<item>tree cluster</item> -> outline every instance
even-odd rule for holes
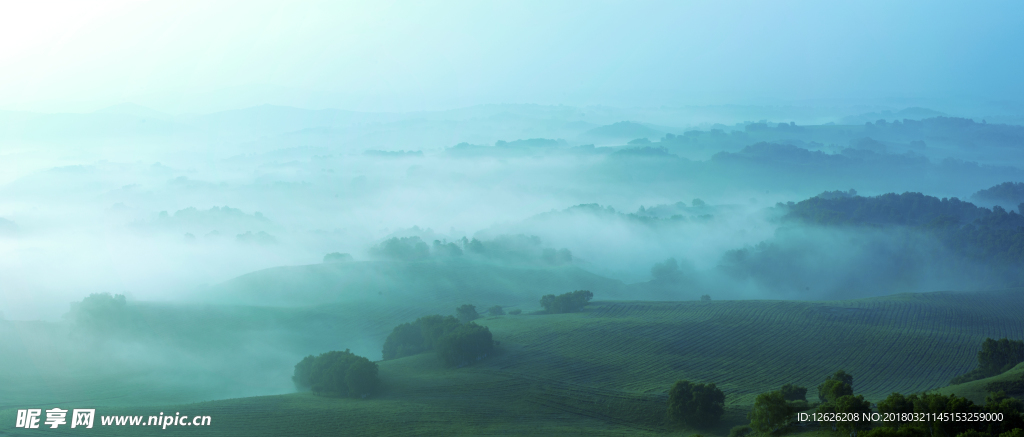
[[[925,232],[934,236],[955,254],[969,260],[990,264],[998,270],[1001,279],[1008,286],[1024,284],[1024,273],[1017,266],[1024,264],[1024,215],[995,206],[991,210],[954,198],[938,198],[908,191],[902,194],[891,193],[873,197],[820,195],[788,206],[785,219],[826,226],[871,226],[875,227],[900,226]]]
[[[92,293],[79,303],[73,303],[71,310],[66,317],[70,318],[78,327],[95,332],[109,332],[117,329],[125,323],[128,317],[126,309],[126,299],[124,295],[118,294],[112,295],[108,293]]]
[[[330,351],[315,357],[311,355],[306,357],[296,365],[292,379],[298,389],[308,389],[319,395],[365,397],[375,392],[379,385],[378,370],[377,365],[366,358],[355,355],[346,349],[345,351]]]
[[[985,406],[980,406],[967,399],[953,395],[944,395],[935,393],[917,394],[906,396],[899,393],[893,393],[878,403],[878,412],[883,415],[889,413],[923,413],[940,415],[944,413],[1003,413],[1003,421],[978,421],[932,420],[933,416],[923,416],[928,420],[904,422],[899,414],[892,416],[898,420],[884,422],[884,426],[871,431],[865,437],[899,437],[956,436],[997,437],[1024,428],[1024,403],[1000,392],[990,394],[986,399]]]
[[[460,322],[465,323],[478,319],[480,316],[476,310],[475,306],[470,304],[464,304],[456,309],[456,316]]]
[[[460,367],[481,359],[492,354],[495,344],[491,333],[488,328],[471,323],[462,323],[453,316],[432,315],[419,318],[415,321],[397,326],[387,338],[383,347],[383,359],[388,360],[409,356],[433,350],[446,365]]]
[[[446,334],[451,332],[460,326],[459,320],[452,316],[431,315],[422,317],[411,323],[406,323],[396,326],[386,340],[383,347],[383,360],[389,360],[414,355],[435,349],[439,339]]]
[[[546,295],[541,298],[540,303],[543,308],[549,313],[554,314],[576,312],[582,311],[583,307],[593,298],[593,293],[586,290],[579,290],[559,295]]]
[[[675,382],[669,393],[667,416],[670,421],[696,427],[705,427],[717,423],[723,414],[725,397],[724,393],[713,384],[699,384],[684,380]]]
[[[472,323],[460,326],[440,338],[436,347],[437,354],[447,366],[462,367],[471,363],[485,358],[493,352],[494,342],[491,333],[488,328]]]
[[[868,428],[871,424],[870,420],[864,418],[863,413],[871,413],[871,403],[861,395],[853,395],[853,376],[842,370],[838,370],[818,386],[819,398],[823,403],[817,407],[817,413],[835,413],[855,415],[858,420],[848,421],[826,422],[834,430],[849,434]]]
[[[978,366],[969,373],[955,377],[949,383],[957,384],[994,376],[1004,372],[1024,361],[1024,341],[1016,340],[1016,341],[1005,338],[998,340],[988,338],[982,343],[982,347],[978,354]]]
[[[760,394],[756,398],[752,409],[747,416],[752,430],[762,435],[772,434],[784,430],[793,423],[795,413],[809,409],[806,399],[807,388],[785,383],[779,390]]]

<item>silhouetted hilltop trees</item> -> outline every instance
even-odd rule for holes
[[[412,237],[391,238],[370,249],[370,254],[378,257],[404,261],[416,261],[428,259],[430,255],[429,247],[417,236],[410,236]]]
[[[1024,201],[1024,183],[1016,182],[1006,182],[986,189],[980,190],[971,196],[972,200],[989,203],[1000,203],[1014,205],[1021,205]],[[1018,214],[1023,212],[1018,209]]]
[[[860,197],[854,193],[826,192],[820,195],[799,202],[789,207],[785,218],[818,225],[891,225],[914,226],[942,226],[966,224],[983,217],[990,211],[960,200],[956,198],[942,199],[918,193],[909,192],[901,194],[890,193],[872,197]]]
[[[400,150],[396,151],[374,150],[372,149],[364,151],[364,155],[368,156],[386,158],[393,158],[420,157],[424,156],[422,151],[410,151]]]
[[[298,389],[311,389],[315,394],[323,395],[365,397],[373,393],[379,385],[378,370],[377,365],[366,358],[355,355],[347,349],[343,352],[339,351],[326,352],[315,357],[311,355],[306,357],[296,365],[292,379]]]
[[[834,191],[790,205],[779,205],[787,210],[784,220],[830,227],[838,226],[859,227],[863,226],[879,228],[890,227],[902,227],[924,232],[936,238],[956,255],[971,260],[981,262],[996,268],[1005,278],[999,280],[1006,285],[1019,285],[1024,278],[1019,267],[1024,264],[1024,215],[995,206],[991,209],[982,208],[956,198],[937,198],[919,193],[887,194],[871,197],[834,195]]]
[[[571,264],[573,259],[572,252],[565,248],[557,249],[544,247],[539,237],[520,234],[503,234],[488,240],[469,239],[465,237],[453,242],[445,240],[434,240],[430,247],[419,236],[395,237],[383,241],[369,250],[370,255],[378,258],[402,261],[423,261],[433,259],[451,259],[468,255],[473,257],[513,263],[557,265]]]

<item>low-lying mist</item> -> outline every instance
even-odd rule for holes
[[[541,296],[586,289],[598,300],[801,299],[850,299],[899,293],[1003,287],[1022,283],[1012,269],[1021,216],[1011,209],[1024,198],[1012,181],[1024,179],[1024,162],[1012,154],[1002,161],[990,159],[1021,133],[1017,127],[943,118],[848,125],[799,126],[791,122],[671,121],[673,112],[592,110],[593,118],[577,110],[496,106],[422,115],[360,115],[266,108],[207,116],[170,117],[163,128],[119,131],[120,124],[97,125],[85,135],[7,132],[0,192],[0,346],[8,357],[3,374],[13,391],[63,365],[77,369],[39,395],[41,399],[96,391],[96,384],[120,375],[125,387],[147,381],[131,402],[177,402],[289,392],[291,367],[305,355],[347,349],[376,360],[392,327],[431,314],[450,314],[462,304],[536,312]],[[102,318],[82,316],[92,301]],[[978,208],[954,197],[975,199],[991,209]],[[920,190],[924,195],[874,196]],[[969,148],[959,140],[980,133]],[[42,117],[40,127],[58,122]],[[91,375],[78,384],[74,375]]]

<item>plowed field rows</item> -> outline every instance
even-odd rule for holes
[[[981,341],[988,337],[1024,338],[1024,299],[1016,291],[979,294],[932,293],[838,302],[745,301],[702,302],[603,302],[590,305],[585,313],[495,318],[480,322],[489,325],[498,339],[523,348],[501,368],[506,373],[535,375],[581,385],[628,392],[664,393],[677,378],[715,383],[727,393],[730,403],[750,403],[755,395],[791,382],[812,388],[808,397],[815,397],[814,387],[835,370],[844,369],[855,376],[855,391],[875,400],[895,391],[916,392],[946,385],[950,378],[973,369]]]

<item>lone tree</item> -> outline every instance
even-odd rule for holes
[[[500,305],[497,305],[493,306],[488,309],[488,313],[492,316],[504,315],[505,313]]]
[[[480,326],[473,323],[469,323],[461,326],[441,337],[438,341],[436,349],[438,356],[447,366],[461,367],[486,357],[492,353],[494,345],[492,334],[487,327]]]
[[[365,397],[374,392],[379,385],[378,370],[377,365],[366,358],[354,355],[347,348],[344,352],[338,351],[327,352],[315,357],[311,355],[306,357],[296,365],[292,379],[298,389],[309,389],[319,395]]]
[[[748,413],[747,417],[753,430],[762,435],[769,434],[782,430],[790,424],[793,418],[793,412],[787,403],[782,390],[758,394],[756,398],[752,410]]]
[[[671,421],[697,427],[702,427],[714,424],[718,421],[724,412],[725,394],[713,384],[695,384],[689,381],[681,380],[675,383],[669,393],[667,416]]]
[[[593,293],[586,290],[578,290],[571,293],[566,293],[558,296],[552,295],[546,295],[541,298],[540,303],[548,313],[556,314],[561,313],[577,312],[581,311],[586,304],[593,298]]]
[[[465,323],[476,319],[480,317],[474,305],[468,304],[464,304],[456,309],[456,316],[460,322]]]

